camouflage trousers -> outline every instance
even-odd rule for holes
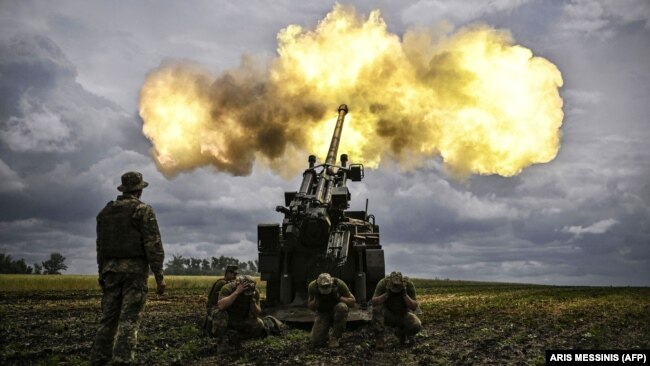
[[[372,326],[377,338],[383,338],[386,326],[397,327],[396,335],[401,338],[403,336],[411,337],[418,333],[422,330],[422,324],[418,317],[412,312],[408,311],[403,314],[395,314],[382,305],[373,306]]]
[[[215,336],[215,330],[216,325],[213,321],[213,317],[219,312],[218,308],[216,306],[213,308],[208,310],[203,325],[203,331],[209,336]]]
[[[253,317],[241,318],[230,316],[228,312],[215,310],[212,314],[212,321],[211,332],[215,337],[221,341],[227,340],[228,336],[228,330],[235,331],[238,335],[240,339],[260,338],[266,335],[265,326],[263,320],[259,317]]]
[[[317,312],[311,332],[311,342],[312,346],[322,346],[327,342],[330,326],[332,329],[332,338],[341,338],[342,335],[345,329],[349,310],[347,305],[340,301],[331,312]]]
[[[132,362],[137,341],[137,334],[141,317],[141,313],[145,305],[147,293],[147,276],[143,274],[109,272],[104,275],[105,285],[102,300],[102,316],[91,351],[91,365],[103,365],[112,360],[116,363],[128,363]]]

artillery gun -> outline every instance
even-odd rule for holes
[[[344,281],[357,299],[357,306],[349,311],[348,320],[371,320],[370,301],[377,282],[385,276],[384,252],[380,244],[379,228],[376,224],[374,215],[368,214],[368,200],[364,211],[348,211],[351,195],[347,185],[348,181],[360,181],[365,177],[363,164],[348,164],[348,157],[345,153],[340,156],[340,165],[335,165],[344,119],[348,111],[347,105],[343,104],[338,109],[338,117],[325,162],[316,166],[316,156],[310,155],[308,159],[309,166],[304,172],[299,191],[285,192],[285,206],[276,206],[276,211],[284,214],[283,224],[258,224],[259,271],[262,279],[267,283],[264,311],[284,321],[297,322],[312,322],[315,314],[307,308],[307,285],[321,273],[326,272]]]

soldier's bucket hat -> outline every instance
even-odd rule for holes
[[[321,273],[318,277],[316,281],[318,288],[319,292],[322,294],[327,294],[331,293],[333,285],[333,280],[330,274],[326,273]]]
[[[144,181],[141,173],[132,171],[126,173],[121,176],[121,185],[117,189],[122,192],[126,193],[141,190],[149,185],[148,182]]]
[[[401,272],[397,272],[393,271],[395,272],[391,272],[388,278],[388,286],[389,290],[396,293],[401,292],[404,288],[404,284],[403,277]]]
[[[231,272],[235,274],[239,273],[238,272],[238,266],[232,265],[228,265],[230,266],[226,266],[225,272]]]

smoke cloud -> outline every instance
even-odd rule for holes
[[[401,37],[389,32],[378,11],[374,11],[366,18],[358,16],[352,7],[337,5],[312,31],[293,24],[279,32],[277,58],[266,60],[244,55],[240,67],[216,75],[197,64],[186,62],[164,64],[149,74],[140,92],[140,114],[144,121],[143,132],[153,143],[153,155],[159,169],[168,177],[202,166],[211,166],[234,175],[249,175],[257,162],[284,176],[291,176],[304,168],[306,155],[311,152],[324,159],[336,119],[338,105],[345,102],[350,107],[339,151],[350,155],[351,161],[376,167],[383,161],[395,161],[405,168],[415,168],[425,160],[440,156],[451,174],[461,178],[471,174],[517,175],[528,165],[550,162],[558,153],[563,112],[558,89],[563,83],[559,70],[550,62],[515,44],[509,32],[477,24],[451,33],[449,29],[411,29]]]

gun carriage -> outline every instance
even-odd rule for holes
[[[345,153],[340,156],[340,165],[335,164],[345,117],[348,112],[348,107],[344,104],[338,108],[338,118],[324,164],[316,165],[316,156],[310,155],[308,159],[308,167],[303,173],[303,178],[298,191],[285,192],[285,204],[275,209],[285,215],[282,224],[258,224],[259,270],[263,281],[267,282],[265,307],[266,312],[284,321],[303,322],[313,322],[314,314],[306,307],[307,295],[307,285],[321,273],[326,272],[345,281],[357,300],[357,306],[350,311],[348,320],[370,320],[371,312],[369,302],[377,282],[385,276],[384,252],[380,243],[379,227],[375,222],[375,216],[368,213],[368,200],[363,211],[349,211],[351,195],[347,185],[348,181],[357,182],[364,178],[364,168],[362,164],[348,164],[348,157]]]

